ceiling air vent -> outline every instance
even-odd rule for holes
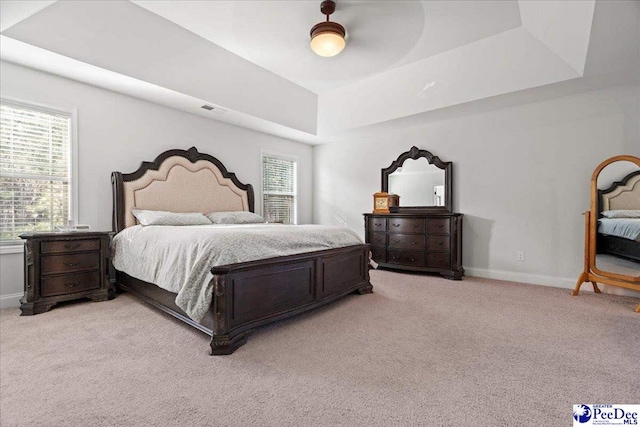
[[[223,114],[227,112],[228,111],[219,107],[215,107],[210,105],[204,104],[206,105],[202,105],[201,108],[209,111],[213,111],[214,113]]]

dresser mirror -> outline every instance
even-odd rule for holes
[[[598,283],[640,291],[640,158],[624,155],[610,158],[601,163],[595,170],[591,179],[591,195],[590,210],[585,213],[585,237],[584,270],[578,279],[573,295],[577,295],[583,282],[591,282],[595,292],[599,293]],[[640,304],[635,311],[640,313]]]
[[[427,150],[421,150],[414,146],[408,151],[403,153],[388,167],[382,170],[382,191],[400,195],[400,206],[396,208],[397,212],[431,212],[435,211],[452,212],[452,163],[442,161]]]

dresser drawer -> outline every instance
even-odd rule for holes
[[[371,247],[372,259],[377,262],[382,263],[386,263],[387,261],[386,257],[387,253],[386,248],[382,247]]]
[[[74,252],[85,251],[94,251],[100,249],[100,239],[83,239],[81,240],[57,241],[47,241],[41,243],[41,254]]]
[[[389,220],[389,224],[388,228],[390,232],[413,233],[424,233],[425,229],[425,223],[424,219],[410,218],[393,218]]]
[[[409,266],[424,267],[425,265],[425,253],[422,251],[400,250],[391,250],[391,248],[388,252],[388,263],[393,264],[400,264]]]
[[[66,255],[53,255],[41,257],[41,273],[44,274],[63,273],[94,269],[99,269],[100,263],[99,252],[93,253],[70,254]]]
[[[430,251],[439,251],[450,252],[450,241],[451,239],[449,235],[429,235],[427,239],[427,249]]]
[[[388,236],[384,233],[369,233],[369,243],[373,246],[386,246],[386,236]]]
[[[417,234],[416,235],[408,234],[389,234],[389,248],[409,249],[424,250],[425,246],[425,236]]]
[[[427,220],[427,233],[432,234],[450,234],[450,218],[431,218]]]
[[[427,267],[431,268],[450,269],[451,267],[451,258],[450,253],[440,253],[437,252],[433,253],[427,253]]]
[[[84,273],[53,276],[47,277],[43,277],[41,281],[41,296],[45,297],[49,296],[62,295],[100,288],[100,271],[93,271]]]
[[[373,218],[369,218],[369,222],[368,227],[369,231],[386,231],[387,225],[387,218],[371,217]]]

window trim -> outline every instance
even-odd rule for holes
[[[53,114],[66,114],[70,116],[70,122],[71,128],[69,145],[71,153],[70,158],[70,168],[69,199],[70,204],[69,209],[69,219],[74,220],[76,224],[79,223],[78,182],[78,128],[77,107],[68,108],[49,105],[3,95],[0,98],[1,103],[7,104]],[[0,245],[0,255],[11,253],[18,253],[23,251],[23,241],[17,240],[14,242]]]
[[[261,149],[260,156],[260,176],[261,182],[260,193],[261,215],[265,217],[264,210],[264,167],[263,160],[264,156],[295,162],[295,174],[293,198],[294,198],[294,215],[292,224],[298,224],[298,185],[299,177],[298,156],[267,149]]]

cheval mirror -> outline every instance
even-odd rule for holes
[[[607,159],[596,168],[591,177],[591,195],[590,210],[585,212],[585,236],[584,271],[579,277],[572,295],[578,295],[581,285],[586,282],[591,282],[596,293],[600,293],[597,283],[620,287],[640,292],[640,157],[622,155]],[[634,310],[640,313],[640,305]]]

